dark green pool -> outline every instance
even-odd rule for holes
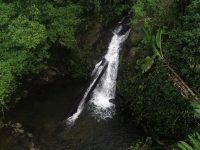
[[[12,120],[12,122],[18,122],[22,124],[24,129],[26,133],[32,133],[33,137],[31,142],[29,139],[29,143],[34,142],[35,147],[41,150],[124,150],[141,135],[140,129],[135,126],[129,121],[128,117],[124,115],[118,111],[117,112],[113,119],[109,119],[104,121],[97,121],[92,117],[85,112],[83,112],[73,127],[67,128],[62,127],[62,122],[65,117],[70,111],[73,106],[76,102],[78,97],[83,90],[84,84],[73,82],[59,81],[53,84],[40,87],[31,91],[27,98],[19,102],[16,107],[6,114],[6,121]],[[0,150],[30,150],[30,146],[27,146],[27,142],[22,141],[24,140],[28,140],[25,135],[22,139],[18,139],[18,136],[11,135],[11,131],[7,131],[7,129],[3,128],[0,131]]]

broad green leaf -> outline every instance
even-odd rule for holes
[[[159,49],[161,49],[161,40],[163,32],[162,28],[161,30],[160,28],[157,32],[156,37],[156,44]]]

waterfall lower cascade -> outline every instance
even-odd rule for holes
[[[129,34],[130,30],[129,30],[124,33],[120,33],[123,32],[123,26],[119,26],[113,33],[113,36],[108,48],[108,50],[106,54],[102,60],[98,63],[95,66],[94,70],[93,70],[91,75],[93,80],[92,81],[84,94],[83,98],[81,100],[76,112],[70,117],[66,120],[67,125],[68,124],[73,124],[75,121],[79,116],[83,110],[87,99],[90,98],[88,102],[88,107],[97,118],[103,119],[110,118],[114,115],[115,111],[115,104],[112,102],[114,98],[115,100],[116,90],[116,82],[118,70],[119,58],[119,53],[121,48],[121,44],[126,40]]]

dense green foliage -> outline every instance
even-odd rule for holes
[[[174,84],[170,77],[170,71],[164,66],[169,63],[196,94],[199,94],[200,77],[199,68],[199,60],[200,56],[199,49],[199,22],[200,24],[199,16],[200,14],[199,9],[200,5],[198,0],[194,0],[189,3],[185,1],[172,1],[144,0],[142,1],[137,1],[132,10],[134,14],[132,21],[133,28],[143,24],[143,38],[138,44],[140,51],[149,50],[149,52],[144,55],[139,55],[139,57],[135,67],[134,68],[135,60],[130,61],[130,59],[122,59],[121,68],[121,75],[119,81],[118,88],[120,95],[124,97],[132,114],[137,122],[145,127],[149,132],[159,136],[159,137],[166,136],[183,135],[191,130],[192,123],[194,119],[193,110],[188,99],[187,99],[182,95],[180,90]],[[163,40],[158,42],[157,39],[156,32],[160,28],[165,28],[164,36]],[[162,49],[160,45],[159,42],[162,43]]]
[[[135,117],[139,123],[143,123],[148,129],[161,136],[166,135],[181,133],[187,129],[189,124],[190,116],[191,118],[190,112],[191,108],[189,102],[185,99],[182,96],[176,88],[168,81],[168,77],[167,70],[162,67],[162,62],[157,62],[154,66],[149,73],[134,76],[129,74],[130,70],[126,70],[126,72],[123,72],[122,82],[119,82],[119,90],[120,94],[124,95],[126,100],[127,100],[132,113]]]
[[[76,30],[81,21],[78,17],[81,13],[81,7],[78,5],[72,4],[66,7],[56,6],[48,2],[44,3],[40,3],[36,1],[16,1],[10,3],[2,2],[1,1],[0,10],[0,58],[0,105],[3,106],[8,100],[9,96],[13,93],[18,85],[20,79],[23,75],[33,73],[38,73],[47,67],[47,59],[49,58],[49,54],[48,49],[55,44],[58,44],[67,48],[76,48],[76,40],[75,38]]]
[[[199,42],[200,38],[200,2],[197,0],[198,1],[193,1],[187,8],[184,14],[181,18],[180,25],[175,29],[171,30],[168,34],[169,37],[166,45],[166,56],[168,61],[174,65],[179,73],[197,94],[200,93],[200,65],[199,67],[200,61],[200,46]]]
[[[176,7],[176,3],[175,5],[174,0],[167,0],[169,1],[163,0],[138,0],[134,6],[132,7],[132,11],[134,15],[133,19],[132,20],[132,24],[135,25],[142,22],[146,26],[157,26],[161,25],[168,24],[176,17],[176,13],[179,11]],[[180,7],[180,5],[177,6]]]

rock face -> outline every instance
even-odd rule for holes
[[[142,30],[143,24],[141,23],[142,24],[138,23],[136,26],[135,24],[133,28],[132,26],[132,29],[130,33],[129,40],[130,44],[133,46],[137,46],[140,41],[141,41],[142,37]]]
[[[129,37],[123,49],[122,54],[122,59],[126,60],[128,62],[136,62],[137,57],[144,51],[142,50],[141,49],[138,45],[139,43],[142,39],[142,29],[143,25],[144,24],[140,23],[136,25],[133,26],[135,27],[131,27],[131,31],[129,35]],[[134,60],[136,61],[133,61]]]
[[[79,75],[82,76],[89,76],[90,72],[93,68],[96,63],[100,60],[106,50],[109,43],[109,41],[112,35],[112,27],[114,30],[113,24],[115,23],[111,23],[107,25],[94,19],[94,20],[89,21],[88,25],[83,24],[80,28],[77,34],[77,48],[75,49],[68,49],[61,47],[58,45],[56,45],[50,49],[51,56],[48,64],[48,68],[40,75],[41,83],[42,84],[50,83],[54,81],[58,78],[63,77],[65,76],[69,78],[73,78],[73,72],[75,72]],[[80,63],[80,66],[76,65]],[[81,70],[79,71],[76,72],[76,70]],[[79,78],[77,77],[75,75],[75,78]]]
[[[130,38],[129,38],[132,45],[135,46],[136,46],[141,39],[141,30],[139,29],[135,29],[133,30],[132,30],[130,34]]]
[[[1,122],[0,123],[0,131],[1,135],[5,135],[6,136],[1,138],[3,139],[0,141],[0,149],[11,149],[15,148],[16,149],[24,149],[39,150],[38,146],[36,146],[34,139],[34,135],[33,137],[32,133],[27,133],[23,127],[21,123],[13,123],[10,121],[5,123]]]
[[[99,23],[94,23],[93,27],[88,29],[86,33],[82,38],[81,36],[82,43],[88,47],[93,47],[99,40],[102,28],[102,25]]]
[[[49,68],[45,70],[42,74],[40,78],[41,81],[40,81],[37,83],[41,85],[46,84],[54,82],[57,78],[64,76],[64,74],[60,73],[57,69],[53,67],[49,67]]]
[[[122,35],[126,33],[130,28],[130,26],[126,24],[122,26],[124,27],[123,28],[119,33],[119,35]]]

